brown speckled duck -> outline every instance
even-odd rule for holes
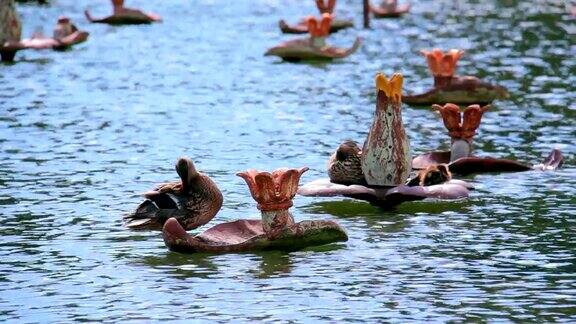
[[[176,170],[182,181],[161,184],[153,190],[144,194],[146,200],[139,205],[135,212],[124,217],[126,227],[134,229],[161,229],[167,219],[174,217],[186,230],[191,230],[207,223],[217,214],[223,204],[223,196],[215,183],[207,176],[197,171],[191,159],[183,157],[176,162]]]
[[[417,171],[419,172],[412,178],[407,181],[407,186],[428,186],[440,184],[450,181],[452,179],[452,175],[448,168],[447,164],[438,164],[436,165],[430,165],[425,169]]]
[[[331,181],[335,183],[348,185],[353,184],[359,184],[366,185],[362,171],[360,158],[361,156],[361,149],[355,141],[349,140],[342,143],[330,158],[328,164],[328,174]]]

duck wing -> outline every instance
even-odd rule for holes
[[[187,214],[186,209],[185,211],[187,200],[180,194],[181,184],[175,182],[162,184],[151,191],[144,193],[145,200],[137,207],[135,212],[124,216],[125,225],[130,228],[137,229],[160,229],[166,220],[171,217],[182,216],[181,214]]]
[[[135,212],[129,214],[124,217],[124,222],[125,226],[131,229],[142,230],[161,230],[165,222],[170,218],[176,218],[179,222],[186,219],[189,215],[188,211],[184,209],[160,209],[152,200],[146,200],[138,206]]]

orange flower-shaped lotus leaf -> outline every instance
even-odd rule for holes
[[[316,0],[316,5],[321,14],[326,13],[332,14],[334,10],[336,2],[336,0]]]
[[[489,105],[482,107],[478,105],[470,105],[464,109],[463,113],[461,113],[460,107],[454,104],[448,103],[443,106],[437,105],[432,105],[433,109],[439,111],[443,119],[444,125],[448,129],[450,137],[454,139],[460,139],[471,140],[480,124],[483,113],[489,109]]]
[[[263,211],[283,210],[291,207],[293,199],[297,191],[300,178],[302,174],[308,170],[307,166],[298,169],[290,168],[281,168],[271,172],[273,173],[251,169],[236,174],[243,178],[246,182],[253,198],[257,201],[259,209]]]
[[[324,13],[320,21],[314,17],[309,17],[307,20],[308,27],[308,31],[312,37],[324,37],[328,35],[330,31],[330,28],[332,20],[332,16],[328,13]]]
[[[422,54],[426,57],[429,69],[434,76],[452,76],[454,75],[457,63],[460,57],[463,55],[464,51],[455,49],[452,49],[444,53],[439,49],[434,49],[430,51],[422,50]]]
[[[462,137],[466,139],[471,138],[476,134],[476,131],[480,124],[483,113],[487,111],[490,107],[489,105],[482,107],[476,104],[477,105],[471,105],[466,108],[463,113],[462,132]]]

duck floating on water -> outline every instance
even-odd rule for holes
[[[349,238],[346,233],[336,222],[328,220],[307,220],[296,223],[288,209],[293,205],[292,201],[297,191],[300,178],[309,168],[282,168],[271,172],[263,172],[252,169],[236,174],[245,180],[252,196],[258,203],[258,208],[261,212],[261,220],[251,219],[245,219],[219,224],[196,236],[189,235],[176,219],[172,218],[168,219],[163,228],[163,237],[166,245],[170,250],[187,253],[203,252],[216,253],[242,252],[249,251],[272,250],[293,251],[307,247],[345,241]]]
[[[444,163],[448,165],[449,170],[453,173],[461,175],[466,175],[475,173],[498,172],[515,172],[533,170],[552,170],[561,166],[563,162],[563,157],[561,151],[557,149],[553,149],[547,158],[541,163],[534,166],[530,166],[516,161],[505,159],[499,159],[487,157],[477,157],[473,156],[473,139],[480,125],[482,116],[490,108],[489,106],[471,105],[463,109],[454,104],[448,103],[443,106],[439,105],[432,105],[433,109],[441,114],[445,126],[451,139],[451,151],[434,151],[423,154],[414,158],[411,165],[415,169],[425,169],[433,165]]]
[[[425,169],[419,170],[415,176],[407,181],[407,186],[428,186],[445,183],[452,179],[452,175],[447,165],[445,164],[437,164],[435,165],[430,165]]]
[[[96,18],[92,17],[89,11],[85,10],[85,15],[88,20],[93,23],[102,23],[115,25],[138,24],[149,24],[155,22],[159,22],[163,20],[159,15],[152,13],[146,13],[140,10],[136,9],[128,8],[124,7],[124,0],[112,0],[113,10],[113,14],[109,16],[102,18]]]
[[[186,157],[181,157],[176,164],[176,170],[181,180],[160,185],[153,190],[144,194],[146,200],[139,205],[136,211],[124,217],[126,227],[134,229],[161,229],[168,218],[174,218],[187,230],[194,229],[209,222],[219,211],[223,202],[223,196],[217,186],[208,176],[197,171],[192,160]]]
[[[356,142],[349,140],[342,143],[330,158],[328,164],[328,174],[331,181],[335,183],[347,185],[355,184],[366,185],[366,181],[362,172],[361,155],[361,150]]]
[[[339,30],[349,28],[355,26],[352,20],[339,19],[334,16],[334,11],[336,4],[336,0],[316,0],[315,2],[318,9],[321,14],[327,13],[332,15],[332,23],[331,21],[329,32],[332,33],[339,31]],[[280,28],[283,33],[298,34],[303,34],[308,33],[308,17],[302,19],[295,25],[291,25],[287,24],[284,20],[280,20],[279,24]]]
[[[267,56],[271,55],[278,56],[287,61],[314,60],[331,60],[337,58],[343,58],[355,52],[360,47],[360,39],[356,38],[353,46],[348,49],[343,49],[332,47],[326,44],[326,38],[329,33],[332,20],[332,16],[325,12],[320,20],[310,16],[307,21],[310,37],[302,39],[296,39],[282,43],[269,49],[265,54]]]
[[[398,5],[398,0],[382,0],[379,6],[374,6],[370,5],[370,10],[373,14],[375,18],[394,18],[398,17],[410,11],[410,4]]]
[[[379,73],[376,77],[377,100],[373,123],[361,151],[355,142],[348,141],[341,144],[335,154],[331,157],[328,167],[329,179],[323,179],[317,180],[300,187],[298,193],[305,196],[343,196],[365,200],[382,207],[390,207],[405,201],[418,200],[429,198],[448,199],[456,199],[468,197],[468,193],[472,186],[464,181],[451,179],[451,174],[446,166],[437,166],[428,168],[420,172],[410,179],[411,165],[409,142],[403,125],[401,113],[402,88],[403,78],[401,74],[396,74],[390,79]]]
[[[434,88],[422,94],[404,96],[403,101],[408,104],[419,105],[444,104],[446,103],[463,104],[488,104],[497,99],[504,99],[508,97],[508,92],[504,87],[488,83],[473,76],[456,76],[455,72],[458,61],[464,52],[461,50],[454,49],[450,50],[445,53],[438,49],[434,49],[430,51],[423,50],[422,52],[427,60],[428,67],[434,78]]]
[[[40,34],[34,34],[31,38],[20,40],[21,32],[21,26],[17,15],[8,17],[12,24],[10,36],[6,42],[0,47],[0,52],[3,61],[13,61],[17,51],[28,49],[33,49],[38,50],[45,49],[64,50],[68,49],[74,45],[84,42],[88,39],[89,33],[78,29],[71,21],[68,17],[63,16],[59,17],[53,32],[53,37],[47,37]]]

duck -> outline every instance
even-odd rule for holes
[[[328,164],[328,174],[331,182],[346,185],[356,184],[367,185],[362,171],[361,160],[361,149],[355,141],[347,140],[340,145],[330,158]]]
[[[138,206],[134,212],[124,217],[125,226],[132,229],[152,229],[161,230],[165,222],[170,218],[175,218],[185,230],[194,229],[207,223],[218,213],[222,206],[223,196],[215,182],[206,175],[197,171],[192,160],[187,157],[182,157],[177,160],[175,167],[181,181],[161,184],[151,191],[144,193],[145,200]]]
[[[452,175],[449,170],[448,165],[444,164],[437,164],[435,165],[431,165],[425,168],[426,169],[419,170],[415,176],[407,181],[406,186],[430,186],[444,183],[449,181],[452,179]]]

